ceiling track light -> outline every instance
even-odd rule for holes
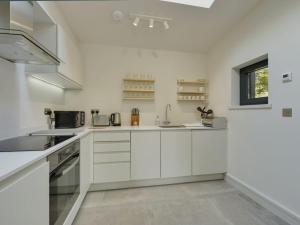
[[[163,23],[165,30],[168,30],[170,27],[167,21],[164,21]]]
[[[149,28],[154,28],[154,19],[152,17],[149,21]]]
[[[140,19],[139,17],[136,17],[133,23],[134,26],[137,27],[139,23]]]
[[[162,24],[165,29],[166,30],[170,29],[170,22],[173,20],[170,18],[160,17],[148,15],[138,14],[132,14],[128,15],[134,20],[132,24],[136,27],[138,26],[140,21],[144,21],[149,22],[148,28],[153,29],[156,22],[157,23]]]

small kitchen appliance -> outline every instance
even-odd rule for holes
[[[131,112],[131,126],[139,126],[140,120],[139,109],[137,108],[133,108]]]
[[[75,128],[81,127],[85,125],[85,112],[81,111],[54,111],[55,123],[55,127],[56,129]]]
[[[94,114],[92,116],[92,123],[93,127],[103,127],[110,126],[110,119],[108,115],[104,115]]]
[[[112,113],[110,119],[112,127],[113,126],[121,126],[121,114],[119,113]]]

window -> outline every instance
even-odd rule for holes
[[[269,73],[268,64],[268,60],[265,60],[249,66],[248,66],[244,68],[240,69],[240,105],[251,105],[264,104],[268,104],[268,83]]]

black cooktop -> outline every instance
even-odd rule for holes
[[[8,152],[27,151],[43,151],[60,143],[74,136],[45,136],[41,135],[43,136],[23,136],[0,141],[0,152]]]

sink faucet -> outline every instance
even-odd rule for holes
[[[171,104],[167,104],[166,106],[165,117],[165,122],[164,120],[163,124],[167,125],[171,123],[168,119],[168,110],[171,111]]]

